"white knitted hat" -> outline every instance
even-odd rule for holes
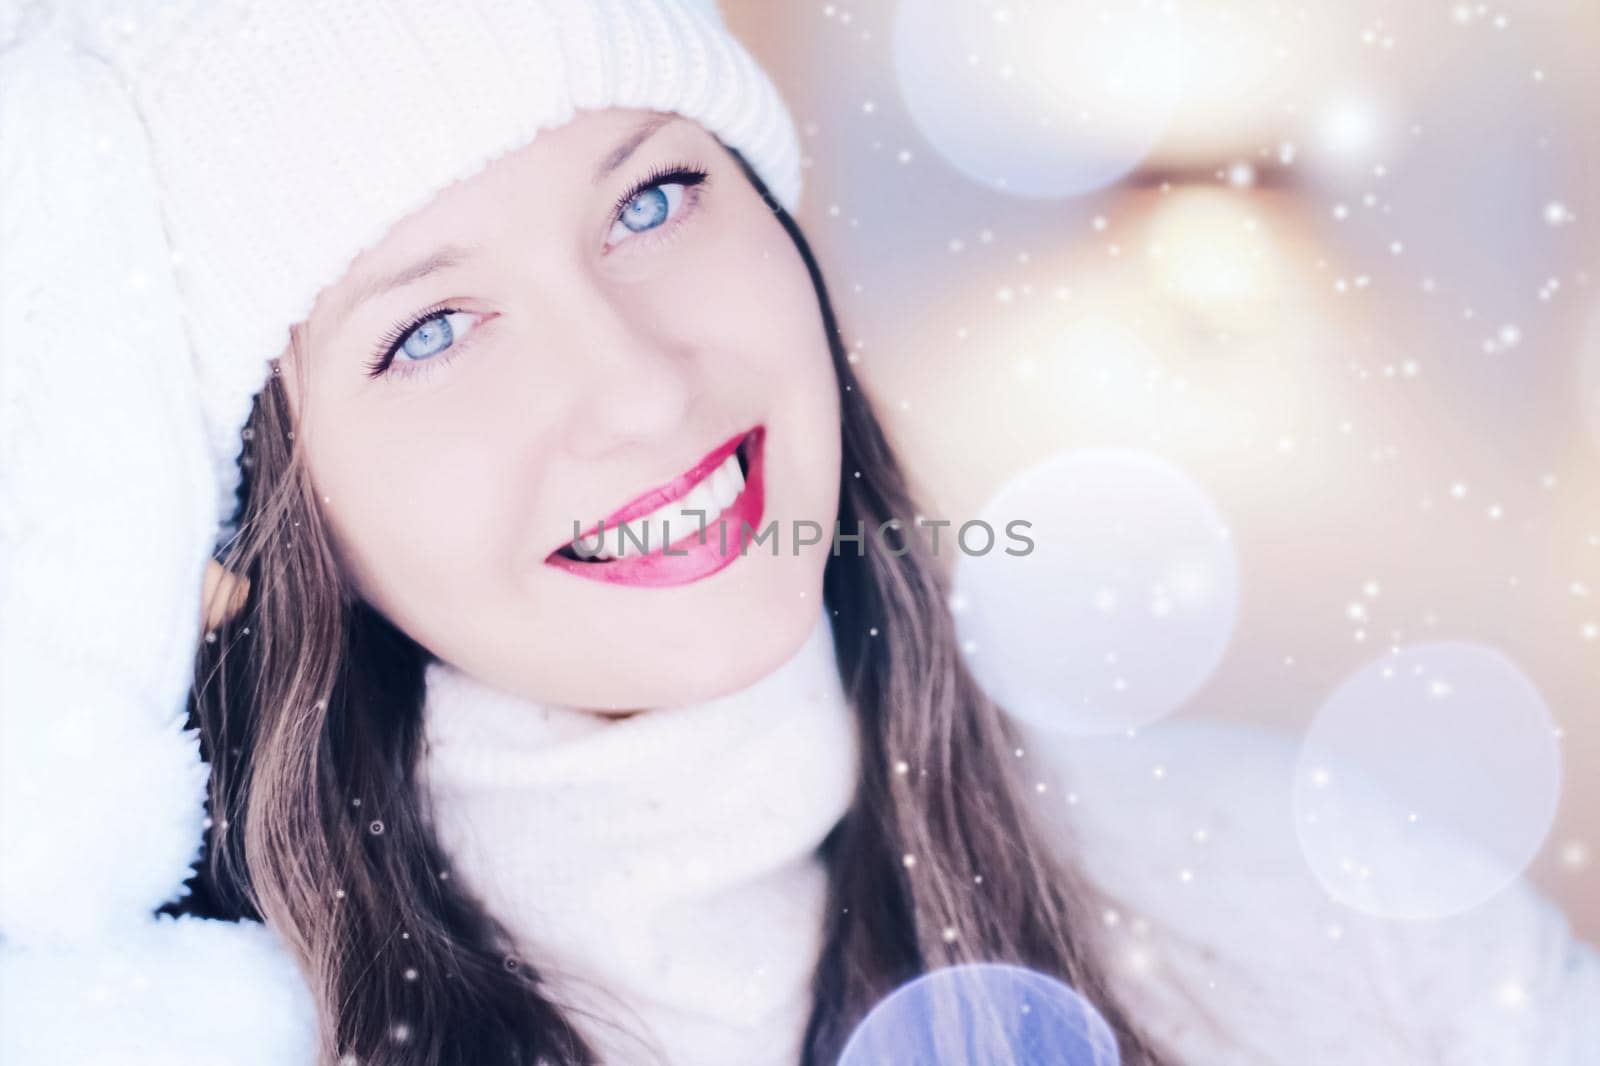
[[[179,0],[163,3],[62,0],[0,8],[0,934],[9,950],[33,942],[92,944],[115,929],[132,929],[177,893],[199,851],[205,772],[194,735],[182,732],[207,559],[232,529],[244,421],[289,331],[359,254],[442,189],[586,108],[627,107],[683,113],[741,152],[783,207],[795,209],[802,181],[794,123],[769,79],[725,27],[712,0]]]

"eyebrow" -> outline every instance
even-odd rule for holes
[[[475,245],[451,245],[437,250],[427,258],[393,273],[368,280],[334,309],[333,321],[341,321],[362,304],[375,297],[462,264],[480,249]],[[640,123],[600,161],[593,175],[593,182],[597,184],[621,167],[644,142],[664,126],[683,117],[674,113],[657,113],[650,116]]]
[[[332,321],[339,322],[363,303],[377,296],[461,264],[478,251],[477,245],[450,245],[439,249],[422,261],[412,264],[394,273],[369,280],[336,306]]]
[[[646,140],[664,126],[682,117],[674,113],[660,113],[651,115],[638,125],[630,134],[602,159],[593,176],[593,180],[596,184],[606,178],[622,165],[637,149]]]

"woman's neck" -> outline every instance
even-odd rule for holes
[[[835,664],[832,626],[824,610],[803,644],[778,668],[737,692],[703,702],[621,715],[534,703],[493,689],[441,662],[428,667],[421,782],[454,877],[465,884],[515,940],[514,950],[549,979],[554,998],[572,1008],[580,1027],[591,1013],[658,1047],[673,1066],[797,1062],[826,907],[827,876],[816,849],[851,803],[858,775],[857,727]],[[603,1024],[587,1030],[597,1046],[614,1049],[607,1062],[653,1061]]]

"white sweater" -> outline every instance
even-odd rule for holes
[[[831,628],[821,613],[806,642],[788,662],[742,691],[695,705],[657,708],[620,720],[566,707],[533,704],[495,691],[457,670],[435,663],[427,673],[422,780],[437,813],[436,831],[456,877],[470,886],[542,970],[556,970],[559,999],[616,1024],[583,1027],[609,1064],[668,1062],[675,1066],[794,1066],[812,1000],[810,982],[820,948],[827,873],[815,850],[849,806],[856,776],[857,736],[835,662]]]
[[[848,805],[857,755],[851,721],[834,663],[831,627],[825,613],[794,660],[746,690],[697,707],[657,710],[622,721],[508,699],[445,667],[432,668],[427,709],[434,793],[445,851],[535,958],[617,995],[614,1005],[573,992],[573,1000],[654,1039],[671,1066],[783,1066],[797,1062],[824,907],[824,874],[813,850]],[[1188,1063],[1600,1064],[1600,966],[1593,951],[1569,939],[1561,915],[1521,883],[1466,917],[1447,922],[1393,922],[1364,917],[1327,900],[1303,861],[1289,817],[1294,746],[1282,735],[1216,725],[1182,724],[1148,730],[1136,740],[1031,739],[1025,766],[1048,825],[1113,903],[1100,917],[1114,944],[1107,965],[1136,1015]],[[600,1031],[608,1061],[629,1066],[656,1060]]]
[[[528,941],[531,962],[562,965],[564,994],[619,1026],[587,1029],[616,1066],[653,1061],[627,1034],[647,1037],[673,1066],[795,1063],[821,924],[823,877],[811,852],[846,806],[854,776],[854,737],[823,625],[792,662],[743,693],[695,707],[659,709],[614,723],[507,699],[448,669],[429,672],[428,728],[435,744],[427,764],[455,874],[482,888],[499,918]],[[1137,740],[1029,739],[1021,766],[1062,846],[1115,903],[1100,917],[1112,939],[1107,964],[1131,1011],[1185,1063],[1227,1066],[1584,1066],[1600,1063],[1600,957],[1570,936],[1560,912],[1520,881],[1469,915],[1443,922],[1394,922],[1364,917],[1330,902],[1306,868],[1289,819],[1295,745],[1291,736],[1206,723],[1171,723],[1142,730]],[[312,1046],[310,996],[270,929],[187,918],[154,920],[71,947],[0,943],[0,1062],[18,1066],[305,1066]]]

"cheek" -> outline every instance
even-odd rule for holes
[[[835,404],[837,391],[827,337],[815,288],[802,258],[780,223],[756,201],[757,206],[743,215],[717,247],[717,255],[706,260],[697,298],[689,304],[716,334],[705,348],[733,361],[728,371],[756,384],[769,400],[816,406]]]
[[[718,349],[741,363],[736,372],[751,390],[747,409],[764,414],[782,436],[768,452],[774,490],[772,498],[779,520],[810,519],[829,527],[835,516],[839,484],[840,428],[839,388],[817,294],[802,258],[777,220],[763,210],[743,237],[743,253],[717,300],[738,336],[721,338]]]
[[[839,385],[816,291],[797,251],[784,235],[782,248],[770,248],[761,261],[764,297],[748,328],[754,350],[760,353],[770,401],[787,409],[798,423],[806,444],[832,488],[836,486],[840,409]],[[825,463],[834,459],[833,470]]]
[[[365,422],[357,417],[345,417],[336,428],[318,428],[319,436],[307,456],[319,502],[332,532],[341,563],[361,596],[397,621],[417,614],[426,601],[432,611],[449,602],[449,591],[466,586],[466,575],[497,540],[496,524],[507,505],[493,475],[496,451],[482,434],[433,432],[408,425],[403,417],[391,417]]]

